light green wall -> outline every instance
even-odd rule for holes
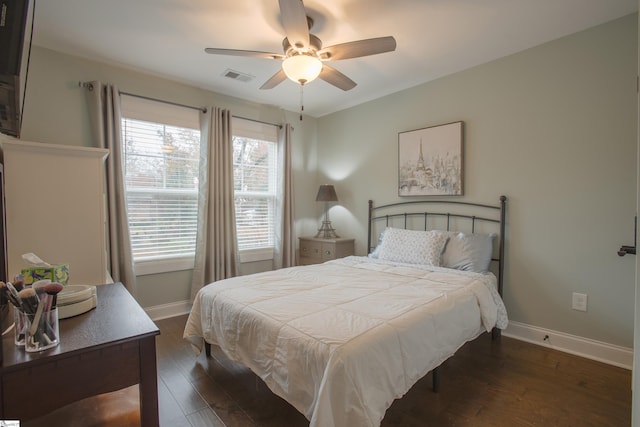
[[[341,202],[331,210],[333,224],[342,235],[356,237],[358,255],[366,252],[366,201],[371,198],[380,203],[397,200],[397,132],[461,120],[465,121],[465,199],[484,202],[495,201],[501,193],[509,196],[505,300],[512,320],[629,347],[633,346],[634,256],[617,257],[619,245],[633,243],[633,218],[636,212],[636,106],[637,19],[634,15],[429,83],[318,119],[298,120],[297,114],[238,100],[156,77],[35,47],[29,76],[22,139],[92,147],[84,91],[77,86],[78,81],[99,80],[117,84],[121,90],[192,105],[215,105],[231,108],[234,114],[272,122],[290,121],[295,128],[293,144],[297,229],[300,236],[314,233],[323,208],[313,201],[319,183],[334,182]],[[187,300],[190,271],[140,277],[140,303],[146,307]],[[570,310],[572,291],[589,294],[589,311],[585,313]],[[245,265],[244,272],[260,271],[264,265]]]
[[[635,256],[618,257],[619,246],[633,244],[633,223],[636,210],[636,121],[637,18],[636,14],[395,94],[318,119],[318,181],[334,181],[340,198],[340,209],[332,209],[333,226],[357,239],[357,253],[365,254],[367,202],[369,198],[380,204],[400,200],[397,196],[397,140],[399,132],[462,120],[465,124],[465,200],[497,203],[499,194],[508,196],[505,300],[511,320],[628,347],[633,345]],[[588,313],[571,310],[572,292],[588,293]]]
[[[294,126],[293,139],[293,163],[296,194],[305,195],[316,191],[315,172],[315,153],[316,119],[307,117],[300,121],[298,113],[284,111],[278,108],[255,104],[210,92],[194,87],[110,65],[63,54],[35,46],[32,52],[29,74],[21,139],[40,142],[81,146],[96,146],[92,140],[87,110],[85,89],[79,87],[77,82],[96,80],[116,84],[122,91],[194,106],[214,105],[230,109],[234,115],[275,123],[289,122]],[[138,300],[143,307],[147,307],[188,300],[191,275],[191,270],[162,274],[147,275],[138,277]],[[295,210],[302,218],[315,216],[314,206],[301,196]],[[240,266],[243,274],[271,269],[271,261],[264,263],[250,263]],[[296,222],[296,228],[304,227],[305,219]],[[70,266],[72,275],[74,266]]]

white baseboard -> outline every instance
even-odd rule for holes
[[[177,316],[187,314],[190,312],[192,306],[189,301],[179,301],[173,303],[155,306],[148,307],[144,309],[149,316],[154,321]]]
[[[509,337],[583,357],[627,369],[632,369],[633,363],[633,349],[619,346],[561,332],[546,329],[514,321],[510,321],[507,329],[501,332],[503,335]]]

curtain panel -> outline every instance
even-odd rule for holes
[[[201,143],[199,173],[198,220],[194,268],[192,279],[190,300],[193,301],[198,291],[205,285],[218,280],[236,276],[239,270],[236,231],[233,168],[233,149],[231,127],[231,114],[228,110],[212,107],[200,115],[201,131]]]
[[[287,123],[280,129],[278,137],[278,166],[279,164],[277,191],[277,209],[276,240],[274,256],[274,268],[276,269],[295,266],[295,248],[296,244],[294,222],[294,194],[292,170],[291,140],[292,126]]]
[[[120,98],[119,92],[116,86],[94,81],[89,83],[87,92],[91,125],[94,139],[98,142],[98,147],[108,149],[110,153],[106,161],[108,244],[110,275],[115,282],[122,282],[133,296],[137,298],[137,287],[129,231],[123,169],[124,156],[122,150],[122,144]]]

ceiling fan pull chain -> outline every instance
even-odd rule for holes
[[[303,103],[303,90],[304,84],[300,84],[300,121],[304,120],[303,119],[304,106]]]

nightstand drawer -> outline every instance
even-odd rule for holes
[[[338,238],[326,239],[311,237],[299,237],[299,265],[317,264],[338,258],[349,256],[354,254],[354,239],[344,238]]]
[[[322,242],[314,241],[307,239],[300,238],[300,258],[307,258],[319,261],[322,259]]]

